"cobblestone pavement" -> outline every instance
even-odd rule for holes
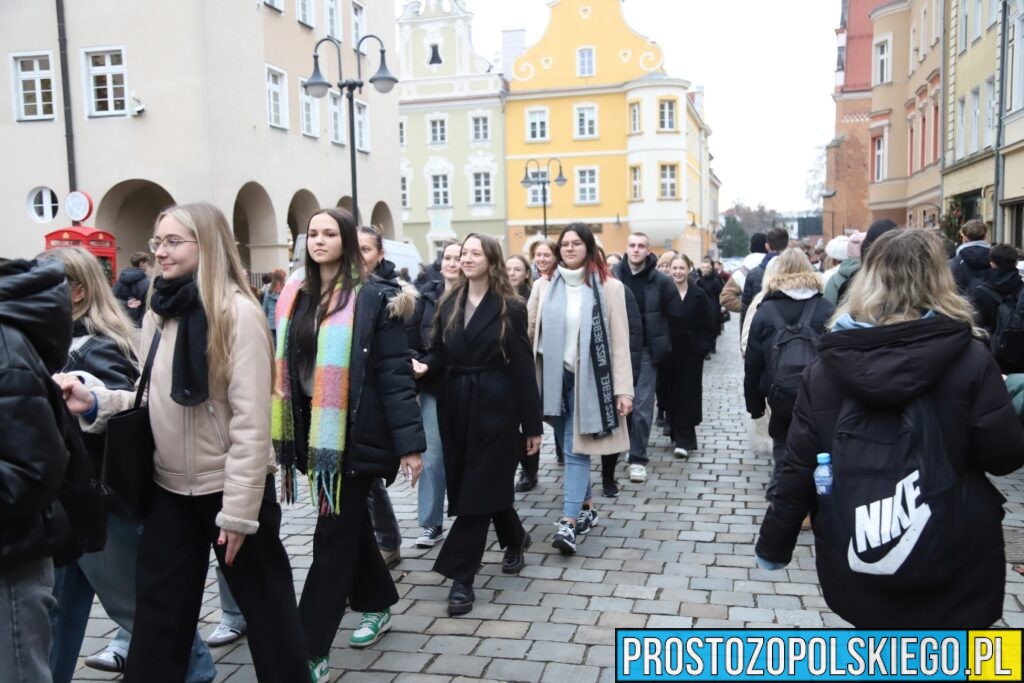
[[[534,542],[520,577],[500,575],[501,555],[493,536],[476,587],[477,602],[470,616],[450,618],[446,614],[447,584],[430,570],[438,549],[416,550],[416,496],[405,483],[397,483],[390,492],[403,532],[402,561],[393,572],[401,599],[393,609],[392,631],[369,650],[350,650],[347,642],[358,616],[346,614],[331,654],[331,681],[439,682],[477,680],[582,683],[613,680],[615,627],[832,627],[848,625],[827,609],[817,584],[810,531],[802,531],[792,564],[785,570],[770,572],[756,567],[751,553],[765,505],[762,493],[769,474],[769,456],[751,454],[742,391],[742,363],[738,353],[738,326],[734,319],[719,342],[719,351],[705,367],[704,423],[697,429],[701,448],[685,462],[673,459],[668,439],[655,429],[647,484],[628,484],[623,462],[618,471],[622,492],[618,499],[595,498],[601,522],[579,545],[577,555],[565,558],[549,545],[561,504],[561,480],[549,432],[541,452],[540,484],[531,494],[517,494],[517,509]],[[281,533],[292,560],[297,592],[311,562],[311,540],[316,517],[307,505],[286,510]],[[219,681],[256,681],[245,641],[215,651]],[[996,481],[1008,500],[1006,525],[1024,532],[1024,476],[1019,474]],[[1004,618],[1010,627],[1024,627],[1024,577],[1009,570]],[[90,655],[103,647],[116,628],[96,604],[82,652]],[[201,616],[203,634],[208,634],[220,617],[215,577],[211,570]],[[105,680],[111,676],[80,667],[77,680]],[[599,484],[599,463],[595,462],[592,477]]]

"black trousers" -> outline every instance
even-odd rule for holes
[[[367,497],[375,479],[367,476],[349,476],[342,479],[339,514],[318,517],[313,540],[313,560],[304,585],[299,603],[299,612],[311,659],[327,656],[345,611],[346,598],[353,610],[360,612],[380,612],[395,604],[399,598],[391,576],[379,551],[367,505]]]
[[[378,546],[381,550],[393,551],[399,548],[401,544],[401,534],[399,525],[383,478],[376,478],[373,483],[367,499],[367,503]]]
[[[524,437],[520,437],[520,443],[518,460],[522,469],[522,473],[536,479],[539,468],[539,453],[531,456],[526,454],[526,442]]]
[[[138,558],[136,612],[125,677],[125,681],[143,683],[181,683],[185,677],[200,612],[211,544],[232,593],[247,621],[249,647],[259,682],[286,683],[308,680],[308,654],[295,602],[293,580],[288,557],[279,537],[281,510],[277,504],[273,476],[268,476],[259,518],[259,531],[247,536],[231,568],[224,565],[224,546],[215,545],[220,532],[214,521],[222,503],[222,494],[183,497],[155,486],[149,514],[145,520]]]
[[[615,482],[615,468],[618,462],[619,454],[612,454],[608,455],[602,455],[601,458],[602,482],[605,484],[610,484]]]
[[[525,531],[514,508],[511,507],[491,515],[457,515],[432,569],[449,578],[471,585],[480,565],[486,547],[489,525],[493,522],[499,543],[502,548],[522,546],[525,536]]]

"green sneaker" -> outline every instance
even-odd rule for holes
[[[329,678],[329,666],[328,657],[326,656],[309,661],[310,675],[310,683],[326,683]]]
[[[352,648],[366,648],[377,642],[390,628],[390,609],[382,612],[372,612],[364,613],[359,626],[353,633],[349,642]]]

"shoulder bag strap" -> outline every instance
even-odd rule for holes
[[[153,364],[161,336],[161,330],[157,328],[151,342],[148,354],[139,383],[134,403],[134,408],[139,408],[142,404],[142,400],[148,388]]]

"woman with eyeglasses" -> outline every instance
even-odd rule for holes
[[[272,354],[266,319],[248,285],[227,219],[215,206],[202,202],[171,207],[158,216],[151,245],[161,274],[153,282],[150,313],[144,318],[140,358],[146,358],[156,346],[148,392],[149,417],[155,443],[153,488],[139,548],[135,620],[125,674],[127,682],[178,683],[184,679],[202,603],[211,547],[248,624],[248,640],[258,679],[283,683],[309,680],[307,649],[295,601],[290,562],[279,537],[281,514],[275,495],[270,429]],[[72,375],[59,378],[70,410],[81,415],[87,431],[102,431],[109,417],[131,406],[136,392],[99,386],[87,387]]]
[[[588,533],[598,522],[598,513],[593,507],[590,478],[590,458],[594,455],[613,455],[629,450],[626,416],[632,411],[633,386],[628,323],[623,284],[610,276],[607,266],[599,254],[593,232],[586,224],[574,223],[564,227],[558,241],[559,265],[551,280],[537,280],[529,304],[529,316],[538,384],[541,389],[544,416],[560,436],[565,460],[562,513],[552,545],[568,556],[576,551],[577,537]]]

